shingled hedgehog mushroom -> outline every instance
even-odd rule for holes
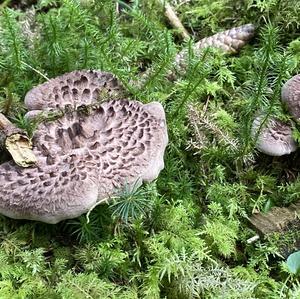
[[[147,104],[143,104],[137,101],[121,100],[111,100],[101,103],[99,99],[103,93],[112,98],[121,93],[122,88],[114,76],[108,73],[96,71],[75,71],[56,78],[36,87],[26,95],[25,101],[31,117],[42,111],[49,111],[57,109],[65,110],[63,115],[55,120],[44,121],[38,125],[33,137],[33,151],[37,158],[36,167],[21,168],[12,161],[0,164],[0,213],[12,218],[36,220],[54,224],[62,220],[76,217],[90,210],[95,204],[103,202],[118,194],[122,189],[139,185],[143,182],[149,182],[155,179],[164,166],[163,157],[168,140],[165,115],[161,104],[154,102]]]
[[[292,136],[292,129],[290,124],[281,121],[275,118],[270,118],[265,120],[266,115],[259,115],[253,122],[251,134],[253,139],[256,141],[256,147],[259,151],[268,155],[275,156],[280,156],[289,154],[297,149],[297,145]]]
[[[295,119],[296,120],[300,120],[300,74],[294,76],[285,83],[282,88],[281,94],[281,98],[282,100],[286,105],[290,113]]]
[[[275,156],[279,156],[289,154],[297,150],[297,144],[294,140],[292,136],[292,129],[290,124],[284,123],[278,120],[273,118],[268,122],[267,126],[260,128],[262,119],[261,115],[254,120],[252,128],[252,136],[257,135],[257,130],[260,129],[260,132],[257,137],[256,144],[256,148],[262,152],[269,155]],[[281,93],[281,98],[282,102],[286,104],[289,112],[297,122],[300,120],[300,74],[294,76],[285,83],[282,88]]]

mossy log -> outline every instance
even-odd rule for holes
[[[281,232],[285,231],[289,224],[294,222],[295,220],[299,218],[300,212],[300,201],[299,201],[287,207],[273,207],[269,212],[265,213],[259,213],[255,214],[250,218],[250,222],[258,232],[259,234],[266,235],[275,232]]]

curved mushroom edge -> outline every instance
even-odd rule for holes
[[[251,135],[253,139],[257,138],[255,141],[255,145],[256,149],[265,154],[272,156],[280,156],[287,155],[297,150],[297,145],[296,141],[292,138],[292,128],[291,124],[283,122],[275,118],[271,118],[266,120],[265,124],[261,125],[265,118],[265,116],[260,115],[255,118],[251,130]],[[258,129],[260,131],[258,134]]]
[[[282,88],[281,93],[281,99],[283,103],[285,103],[288,109],[289,113],[293,116],[295,120],[299,121],[300,119],[300,74],[294,76],[285,83]]]
[[[33,143],[38,159],[37,168],[23,169],[18,167],[12,162],[0,165],[0,182],[3,187],[0,191],[1,200],[0,207],[1,213],[11,218],[35,220],[53,224],[57,223],[63,220],[77,217],[87,212],[97,204],[108,200],[119,192],[124,177],[130,179],[130,184],[134,185],[155,180],[164,166],[163,158],[168,139],[165,113],[161,104],[157,102],[145,104],[136,101],[122,100],[114,100],[96,105],[91,113],[80,117],[77,110],[54,121],[41,123],[34,134]],[[117,158],[117,153],[124,153],[124,159],[112,160]],[[115,172],[117,176],[116,180],[112,183],[111,176]],[[119,171],[118,166],[125,167],[125,171]],[[113,162],[110,167],[104,165],[109,161]],[[104,167],[99,173],[98,167]]]

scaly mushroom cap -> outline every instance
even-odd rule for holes
[[[36,167],[26,168],[19,167],[12,161],[0,165],[0,198],[0,213],[13,218],[37,220],[49,223],[56,223],[62,220],[76,217],[86,212],[98,202],[106,201],[113,196],[118,194],[125,188],[132,188],[144,181],[148,182],[156,179],[159,173],[164,168],[163,155],[168,141],[165,115],[161,104],[154,102],[146,105],[136,101],[120,100],[111,100],[100,104],[98,98],[104,93],[112,96],[120,92],[122,88],[111,74],[94,71],[75,71],[51,80],[35,88],[28,93],[25,101],[29,109],[36,112],[56,108],[62,108],[67,104],[74,108],[55,121],[45,121],[39,125],[33,137],[34,152],[38,160]],[[88,114],[81,108],[82,104],[90,105]]]
[[[273,156],[280,156],[289,154],[297,149],[297,145],[292,136],[292,130],[290,125],[283,122],[277,119],[273,118],[268,119],[264,125],[262,126],[265,116],[259,115],[261,116],[256,117],[253,123],[251,133],[254,140],[257,136],[256,144],[256,148],[261,152],[268,155]],[[259,134],[257,135],[258,130],[260,130]]]
[[[283,85],[281,94],[281,98],[284,103],[286,103],[288,109],[290,113],[296,120],[300,120],[300,75],[296,75],[290,79]]]

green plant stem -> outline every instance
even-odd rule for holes
[[[193,93],[196,89],[202,82],[205,78],[207,74],[205,73],[203,73],[198,80],[195,85],[191,87],[191,81],[189,82],[187,87],[183,98],[175,112],[171,115],[171,119],[176,118],[178,115],[183,106],[185,105],[189,98]],[[204,62],[208,53],[209,49],[210,48],[206,48],[203,52],[204,52],[201,58],[196,65],[194,69],[194,73],[195,72],[200,64]]]

